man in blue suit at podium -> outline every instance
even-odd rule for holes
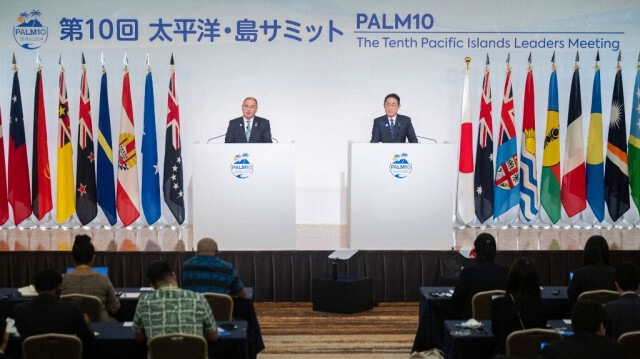
[[[372,134],[371,143],[405,143],[407,139],[411,143],[417,143],[418,141],[410,117],[397,114],[400,107],[400,99],[397,94],[393,93],[385,96],[384,107],[386,115],[374,119]]]
[[[242,108],[243,116],[229,121],[229,125],[225,137],[225,143],[272,143],[270,124],[268,120],[254,115],[258,109],[258,103],[256,99],[252,97],[247,97],[243,102]]]

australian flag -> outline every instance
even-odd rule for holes
[[[180,126],[179,108],[175,84],[175,72],[172,70],[169,86],[167,122],[165,142],[165,152],[163,182],[163,187],[164,199],[173,215],[179,224],[184,223],[185,215],[184,197],[185,193],[183,183],[183,165],[181,153]]]

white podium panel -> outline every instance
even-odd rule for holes
[[[195,143],[193,147],[196,166],[193,173],[193,218],[194,244],[203,237],[211,237],[217,241],[221,250],[274,250],[295,249],[295,147],[294,143],[282,144],[203,144]]]
[[[452,211],[455,161],[453,144],[392,144],[370,143],[350,143],[349,169],[350,207],[350,248],[355,249],[432,249],[441,250],[450,249],[453,243],[452,226]]]

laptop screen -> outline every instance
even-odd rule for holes
[[[108,267],[91,267],[93,268],[91,269],[100,274],[102,274],[108,277]],[[68,267],[66,273],[69,273],[73,271],[74,269],[74,267]]]

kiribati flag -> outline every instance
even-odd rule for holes
[[[535,221],[538,213],[539,203],[538,199],[537,178],[535,116],[535,104],[533,74],[532,66],[530,67],[527,74],[525,88],[523,118],[521,146],[521,163],[520,172],[522,181],[520,188],[520,209],[523,220],[529,223]]]

